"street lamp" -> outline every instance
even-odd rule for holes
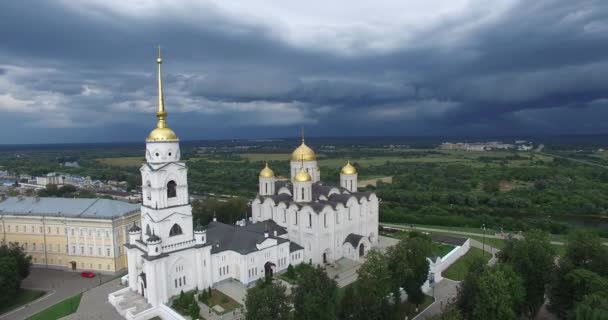
[[[482,224],[483,235],[482,246],[482,253],[484,257],[485,255],[485,238],[486,226],[485,224],[486,223]]]

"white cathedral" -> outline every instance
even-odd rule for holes
[[[357,191],[357,171],[349,162],[342,168],[338,187],[323,184],[315,152],[303,142],[292,154],[290,178],[278,178],[267,165],[259,173],[259,194],[252,202],[252,216],[246,223],[226,224],[214,221],[205,226],[194,226],[188,190],[186,162],[180,160],[179,140],[174,131],[167,127],[163,95],[161,69],[162,59],[158,53],[158,124],[146,139],[146,161],[140,169],[142,178],[142,200],[140,226],[134,224],[129,230],[129,239],[127,245],[129,290],[143,296],[148,303],[154,307],[167,303],[172,296],[197,288],[206,288],[225,280],[236,280],[246,286],[265,276],[286,270],[290,264],[309,263],[320,265],[330,264],[341,258],[360,260],[378,240],[378,199],[374,193]]]

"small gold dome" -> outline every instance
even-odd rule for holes
[[[300,182],[308,182],[312,181],[312,179],[310,175],[302,168],[296,175],[294,178],[295,181]]]
[[[291,156],[291,160],[294,161],[315,161],[316,159],[316,155],[314,151],[303,142],[302,142],[300,146],[294,150]]]
[[[260,172],[259,177],[264,178],[270,178],[274,177],[274,173],[273,170],[269,168],[268,164],[267,162],[265,168],[263,168]]]
[[[355,167],[350,164],[350,161],[348,161],[346,165],[342,167],[341,172],[341,174],[348,175],[353,175],[357,174],[357,171]]]
[[[166,127],[160,128],[158,127],[153,130],[152,130],[147,138],[148,141],[161,141],[172,140],[176,140],[178,139],[175,133],[172,129]]]

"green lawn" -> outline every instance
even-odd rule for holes
[[[0,314],[3,314],[9,311],[26,304],[35,300],[43,296],[45,293],[44,291],[25,289],[20,289],[16,296],[16,298],[9,304],[0,308]]]
[[[62,301],[28,318],[28,320],[52,320],[59,319],[66,316],[71,314],[77,311],[79,304],[81,299],[82,293],[77,294],[77,295]]]
[[[455,246],[433,242],[432,245],[432,255],[434,256],[443,257],[453,250]]]
[[[215,289],[212,289],[211,296],[208,302],[208,306],[212,307],[216,305],[220,305],[224,310],[224,314],[232,311],[241,307],[241,305],[230,297]]]
[[[483,254],[482,250],[474,247],[470,247],[469,251],[444,271],[442,274],[443,277],[459,281],[464,280],[468,272],[471,261],[477,257],[484,257],[488,262],[490,258],[489,252],[484,255]]]

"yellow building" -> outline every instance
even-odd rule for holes
[[[27,197],[9,197],[0,199],[0,234],[5,243],[15,242],[21,245],[32,258],[33,266],[74,270],[89,270],[97,272],[113,273],[127,268],[127,259],[123,246],[128,240],[128,229],[134,221],[140,222],[140,205],[115,200]]]

